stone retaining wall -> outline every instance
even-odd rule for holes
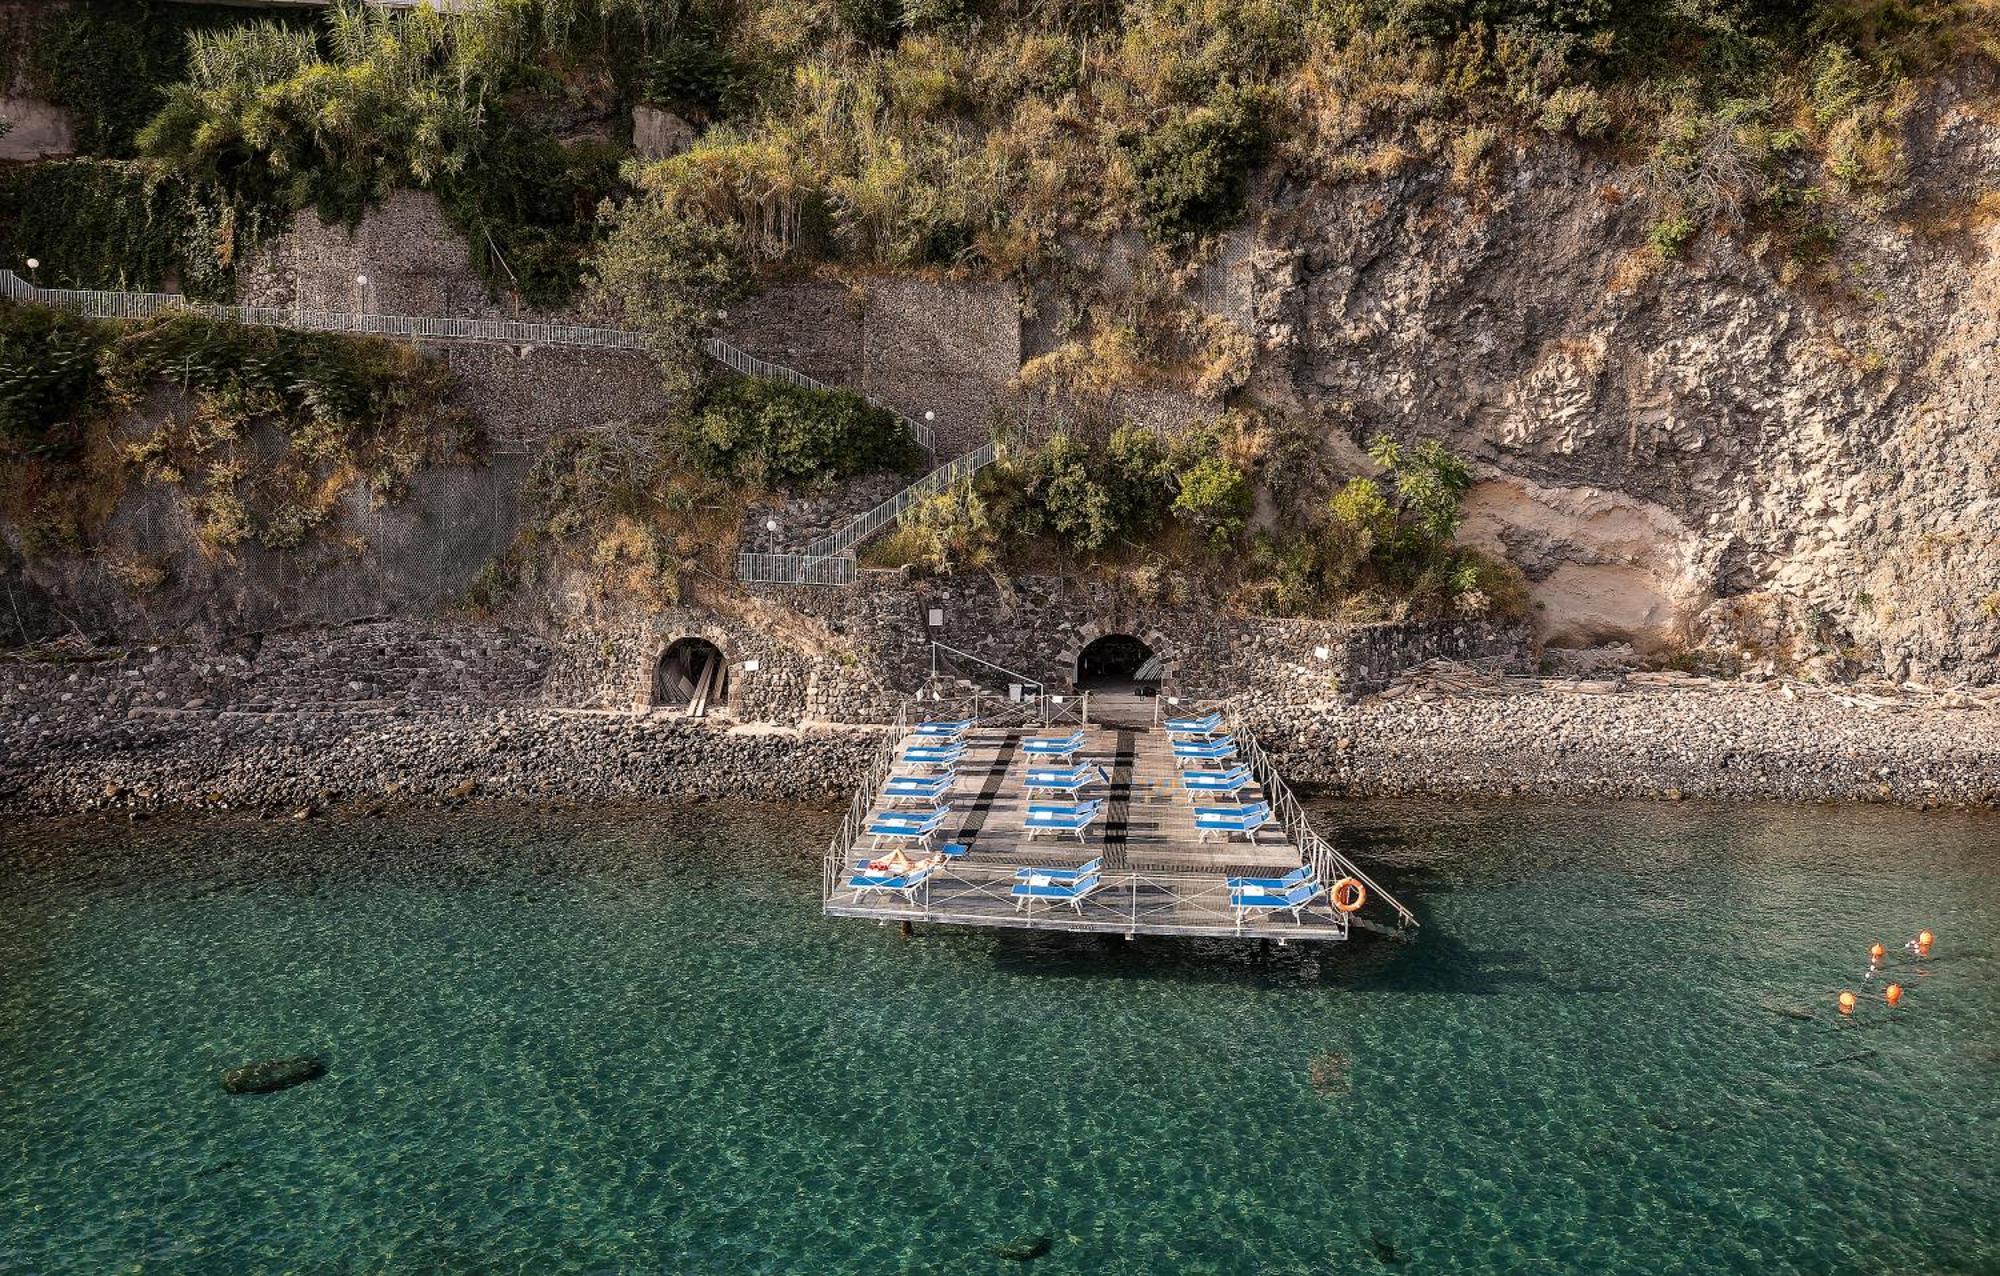
[[[1272,709],[1309,709],[1380,688],[1403,668],[1440,655],[1461,659],[1497,657],[1510,668],[1524,668],[1531,655],[1525,630],[1469,622],[1361,626],[1223,615],[1208,607],[1149,603],[1097,582],[1031,576],[1002,585],[982,575],[911,581],[896,573],[868,572],[854,588],[760,586],[729,602],[725,614],[692,606],[562,623],[548,695],[551,704],[626,709],[650,704],[653,670],[665,649],[679,637],[701,637],[721,649],[732,666],[728,707],[740,720],[865,723],[891,720],[899,703],[928,684],[935,641],[1058,693],[1071,693],[1079,652],[1106,634],[1132,634],[1161,656],[1163,685],[1171,693],[1199,699],[1231,697]],[[989,691],[1005,692],[1010,675],[946,654],[939,672]]]

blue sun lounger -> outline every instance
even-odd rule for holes
[[[918,724],[914,729],[914,735],[927,740],[954,742],[959,741],[976,723],[976,719],[966,719],[947,721],[929,721]]]
[[[1230,901],[1236,925],[1240,925],[1253,913],[1291,912],[1295,922],[1301,921],[1301,911],[1325,891],[1324,885],[1315,880],[1309,880],[1287,889],[1275,889],[1258,886],[1249,886],[1231,890]]]
[[[951,787],[955,777],[949,773],[935,776],[914,776],[898,775],[890,777],[880,795],[888,803],[915,801],[927,807],[936,807]]]
[[[1014,877],[1018,881],[1026,881],[1033,877],[1043,877],[1057,882],[1074,880],[1099,873],[1103,865],[1102,856],[1096,856],[1073,869],[1027,868],[1016,869]]]
[[[1233,759],[1238,751],[1233,737],[1225,736],[1204,740],[1186,739],[1172,741],[1172,754],[1177,766],[1185,768],[1189,762],[1224,762]]]
[[[1314,869],[1307,865],[1303,865],[1280,878],[1256,877],[1230,877],[1226,879],[1228,888],[1232,891],[1256,888],[1268,891],[1286,891],[1312,880],[1316,875]]]
[[[1017,912],[1037,900],[1067,903],[1080,915],[1083,900],[1103,885],[1100,867],[1089,867],[1088,871],[1076,870],[1070,875],[1061,875],[1060,871],[1022,870],[1016,875],[1027,874],[1013,886],[1011,892]]]
[[[1220,833],[1225,841],[1233,834],[1242,833],[1255,843],[1257,831],[1272,822],[1274,816],[1270,804],[1261,802],[1245,806],[1196,807],[1194,811],[1198,840],[1207,841],[1209,833]]]
[[[861,875],[880,875],[868,873],[868,865],[879,857],[879,851],[856,848],[853,853],[855,858],[854,872]],[[948,861],[954,861],[963,857],[969,853],[969,846],[964,843],[947,843],[937,847],[934,853]]]
[[[910,903],[915,903],[915,893],[936,870],[936,865],[926,865],[901,874],[881,874],[858,871],[848,878],[848,885],[858,893],[882,891],[900,894]]]
[[[1095,782],[1110,783],[1110,777],[1106,768],[1096,764],[1085,764],[1064,768],[1031,768],[1026,775],[1024,786],[1031,798],[1038,792],[1059,793],[1073,797],[1084,788]]]
[[[905,750],[901,759],[905,764],[949,771],[963,758],[966,750],[962,742],[946,745],[916,745]]]
[[[1081,843],[1084,839],[1084,832],[1100,813],[1103,800],[1095,799],[1086,802],[1071,804],[1031,804],[1023,823],[1031,841],[1042,833],[1073,833]]]
[[[1031,758],[1062,759],[1070,758],[1083,747],[1085,738],[1083,731],[1079,730],[1066,737],[1045,737],[1024,739],[1021,744],[1022,751]]]
[[[1184,789],[1192,795],[1218,795],[1234,798],[1245,788],[1255,785],[1256,781],[1249,767],[1240,764],[1231,769],[1224,771],[1190,770],[1183,771],[1180,778]]]
[[[879,841],[914,841],[926,847],[950,813],[949,809],[941,807],[928,812],[911,813],[885,812],[875,817],[866,827],[866,833]]]
[[[1222,726],[1222,717],[1219,711],[1213,711],[1200,717],[1170,718],[1164,724],[1165,730],[1171,735],[1209,736],[1215,734]]]

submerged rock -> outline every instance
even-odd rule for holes
[[[995,1255],[1003,1259],[1025,1262],[1047,1255],[1052,1247],[1052,1236],[1023,1234],[994,1249]]]
[[[228,1070],[221,1077],[222,1087],[231,1094],[260,1094],[276,1092],[319,1078],[327,1072],[324,1060],[315,1056],[296,1056],[262,1060]]]

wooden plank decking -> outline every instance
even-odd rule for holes
[[[855,892],[842,871],[824,906],[828,915],[953,924],[1099,932],[1331,939],[1347,938],[1348,920],[1319,900],[1295,923],[1290,916],[1257,918],[1239,925],[1232,920],[1224,878],[1231,875],[1279,876],[1302,864],[1301,852],[1276,824],[1260,832],[1255,843],[1240,837],[1202,841],[1193,826],[1193,803],[1180,784],[1165,732],[1091,726],[1078,760],[1101,764],[1110,777],[1079,796],[1106,799],[1104,813],[1079,841],[1074,835],[1030,837],[1023,826],[1028,804],[1024,778],[1029,764],[1019,742],[1034,735],[1067,735],[1073,727],[1042,731],[990,730],[973,733],[946,802],[952,813],[934,844],[962,843],[969,851],[934,873],[910,901],[886,892]],[[1038,902],[1019,910],[1010,894],[1018,868],[1067,868],[1102,855],[1105,885],[1075,908],[1065,903]],[[1241,801],[1258,801],[1262,793],[1252,785]],[[878,801],[869,818],[886,809]],[[861,849],[875,845],[864,835]]]

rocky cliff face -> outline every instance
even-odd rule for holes
[[[1644,245],[1654,217],[1634,160],[1551,141],[1505,155],[1483,189],[1457,189],[1438,166],[1412,163],[1391,176],[1266,192],[1252,221],[1192,275],[1195,301],[1252,334],[1257,355],[1240,397],[1317,420],[1329,455],[1359,468],[1371,434],[1438,435],[1478,463],[1481,481],[1468,500],[1464,539],[1510,557],[1529,576],[1540,637],[1557,648],[1629,643],[1655,655],[1705,648],[1733,660],[1943,682],[2000,682],[2000,123],[1987,110],[1995,84],[1947,81],[1908,117],[1909,199],[1878,213],[1843,212],[1832,254],[1805,276],[1741,227],[1701,235],[1678,261],[1662,261]],[[857,291],[813,281],[775,287],[731,317],[728,336],[754,352],[872,391],[916,414],[933,405],[952,451],[974,442],[1013,370],[1055,341],[1004,285],[869,279]],[[489,303],[430,200],[403,195],[351,232],[307,219],[245,271],[245,293],[258,302],[483,314]],[[547,429],[644,414],[658,404],[642,361],[614,370],[549,352],[450,351],[492,436],[529,449]],[[1092,287],[1115,288],[1119,245],[1078,256]],[[281,574],[253,605],[226,609],[265,624],[285,612]],[[52,596],[123,614],[77,581],[39,580]],[[1202,416],[1220,404],[1163,391],[1167,418]],[[411,600],[384,554],[377,593],[391,606]],[[176,621],[219,620],[212,605],[167,606]],[[471,554],[448,575],[460,586]]]
[[[1442,435],[1482,465],[1464,537],[1510,555],[1529,574],[1541,632],[1554,645],[1714,646],[1756,659],[1879,668],[1894,676],[1947,682],[2000,680],[2000,217],[2000,126],[1972,104],[1992,86],[1944,85],[1908,122],[1912,199],[1879,215],[1846,217],[1832,253],[1839,279],[1781,281],[1780,253],[1759,254],[1748,232],[1702,235],[1683,260],[1663,262],[1643,247],[1652,212],[1633,197],[1641,176],[1631,165],[1558,145],[1515,152],[1484,195],[1452,190],[1436,168],[1295,195],[1266,215],[1240,268],[1251,276],[1246,314],[1262,352],[1248,392],[1268,402],[1325,416],[1337,453],[1378,431]]]

